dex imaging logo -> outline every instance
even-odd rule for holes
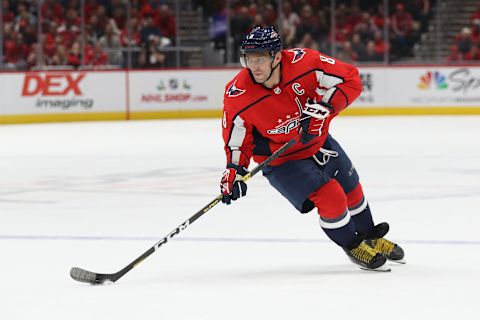
[[[91,109],[94,104],[94,100],[84,96],[82,85],[87,78],[85,73],[53,72],[47,73],[26,73],[24,79],[21,94],[21,98],[32,99],[36,99],[35,104],[36,108],[54,108],[67,110],[73,108],[78,108]]]
[[[446,89],[448,88],[448,84],[446,81],[446,76],[437,71],[431,72],[432,71],[427,71],[424,75],[420,77],[420,81],[417,85],[418,88],[422,90],[426,90],[433,86],[440,90]]]

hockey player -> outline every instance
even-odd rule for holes
[[[222,201],[227,204],[247,194],[247,186],[240,178],[246,174],[251,158],[259,164],[286,142],[297,136],[297,143],[263,170],[264,177],[301,213],[306,213],[316,208],[320,217],[320,224],[329,238],[344,250],[352,262],[367,270],[390,271],[384,265],[387,259],[404,264],[404,252],[400,246],[384,238],[388,230],[388,223],[382,223],[375,226],[369,206],[362,189],[356,170],[345,152],[328,131],[331,120],[354,101],[361,94],[362,86],[358,71],[355,67],[311,49],[301,48],[283,50],[280,37],[273,27],[256,27],[245,37],[240,49],[243,69],[226,85],[222,123],[227,165],[221,180]]]

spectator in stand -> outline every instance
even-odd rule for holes
[[[102,36],[104,31],[104,27],[100,22],[97,15],[96,14],[92,14],[94,15],[91,15],[88,21],[88,24],[85,24],[89,26],[89,33],[93,39],[98,39]]]
[[[60,45],[56,47],[56,51],[54,55],[52,57],[49,64],[53,65],[62,66],[68,65],[68,59],[67,50],[65,46],[64,45]]]
[[[91,18],[95,13],[98,9],[99,5],[97,0],[86,0],[84,6],[84,13],[85,21],[88,22],[89,22]]]
[[[318,17],[313,14],[313,8],[308,4],[304,4],[301,10],[300,18],[300,22],[297,27],[295,37],[296,43],[301,42],[305,34],[309,33],[315,37],[321,34],[319,24]]]
[[[317,13],[317,19],[319,22],[319,30],[320,34],[316,37],[318,44],[319,42],[320,51],[324,51],[328,50],[327,47],[328,43],[330,39],[328,36],[330,31],[330,13],[325,10],[318,10]]]
[[[480,20],[480,4],[477,9],[473,14],[471,18],[471,21],[475,21],[473,20],[478,19]]]
[[[293,11],[291,2],[289,0],[285,0],[282,4],[282,10],[280,16],[281,25],[280,27],[281,33],[285,47],[292,47],[294,44],[295,35],[297,26],[300,24],[300,19],[297,13]],[[237,42],[236,48],[240,47],[241,40]],[[243,30],[242,35],[248,33]],[[237,38],[242,36],[237,35]]]
[[[480,61],[480,50],[478,44],[473,44],[469,52],[465,54],[465,57],[464,57],[466,61]]]
[[[94,30],[91,24],[85,24],[84,34],[83,32],[83,34],[85,43],[92,44],[98,41],[99,39],[98,35],[97,34]],[[80,39],[79,40],[80,42]]]
[[[37,18],[33,14],[29,12],[29,6],[27,2],[20,2],[17,6],[17,15],[13,22],[13,30],[14,32],[22,35],[21,40],[22,46],[25,45],[28,47],[27,50],[29,53],[29,47],[34,43],[38,41],[37,36]],[[27,59],[28,53],[21,59],[23,66],[24,59]]]
[[[383,35],[382,31],[378,30],[374,33],[374,42],[375,52],[379,55],[384,56],[385,52],[388,50],[389,46],[389,44],[383,39]]]
[[[407,12],[403,3],[397,3],[395,7],[395,11],[391,17],[391,24],[393,35],[394,54],[395,52],[399,57],[410,56],[411,54],[410,50],[412,45],[411,40],[413,29],[413,20],[411,14]]]
[[[355,30],[358,24],[362,22],[364,18],[359,6],[358,5],[354,3],[349,9],[346,18],[346,22],[349,26],[351,30]]]
[[[317,41],[315,41],[312,35],[313,34],[307,33],[305,34],[304,35],[302,41],[299,43],[298,43],[296,47],[303,48],[308,48],[319,51],[319,45]]]
[[[120,37],[115,33],[114,28],[112,24],[107,24],[105,28],[105,33],[98,41],[107,52],[108,58],[108,63],[114,65],[121,65],[121,48]]]
[[[150,39],[154,38],[158,38],[160,39],[162,35],[159,28],[154,25],[154,19],[152,13],[148,13],[144,15],[143,24],[143,25],[140,31],[141,42],[143,43],[147,43]]]
[[[350,41],[347,40],[342,43],[342,46],[340,51],[336,56],[339,60],[352,64],[357,61],[358,61],[358,55],[352,50],[352,46]]]
[[[100,5],[96,11],[97,20],[98,20],[96,28],[97,28],[99,38],[100,37],[104,35],[106,25],[111,23],[111,20],[107,14],[106,8],[105,5]]]
[[[10,1],[8,0],[3,0],[2,2],[3,10],[2,8],[3,16],[3,23],[6,24],[11,24],[15,20],[15,16],[13,12],[10,8]]]
[[[473,19],[471,25],[471,39],[472,43],[480,44],[480,18],[475,18],[477,19]]]
[[[82,61],[81,51],[81,47],[80,43],[78,41],[74,42],[68,54],[67,59],[68,65],[70,65],[74,67],[74,68],[78,68],[81,65]]]
[[[385,8],[383,4],[383,1],[380,1],[377,5],[374,13],[372,16],[373,23],[380,29],[383,29],[385,24]]]
[[[29,9],[26,2],[20,2],[17,7],[18,14],[17,15],[14,21],[14,30],[17,32],[25,33],[25,28],[30,25],[31,26],[35,27],[37,23],[37,19],[34,15],[29,12]]]
[[[259,15],[259,9],[258,11],[257,4],[255,2],[251,2],[249,6],[248,5],[249,14],[253,19],[258,13]],[[254,26],[256,26],[255,24]]]
[[[275,8],[271,3],[267,3],[267,5],[266,3],[263,10],[262,10],[265,22],[268,25],[276,25],[277,21],[277,13]]]
[[[134,17],[132,17],[129,24],[130,28],[130,30],[126,27],[122,30],[121,34],[120,39],[122,46],[140,46],[141,42],[140,28],[139,27],[138,19]]]
[[[25,44],[22,33],[15,33],[13,36],[13,42],[11,39],[7,40],[5,47],[5,58],[6,68],[12,70],[25,70],[27,66],[27,58],[29,54],[29,47]]]
[[[85,58],[85,64],[89,66],[95,67],[98,66],[107,65],[108,63],[108,55],[104,52],[102,43],[99,41],[94,44],[93,50],[88,50],[88,51]]]
[[[250,30],[252,26],[252,19],[249,15],[248,8],[245,6],[241,6],[236,13],[231,17],[230,22],[231,33],[233,40],[233,48],[239,48],[243,40],[244,34],[247,34]],[[240,50],[234,50],[235,57],[234,58],[235,61],[239,61]]]
[[[24,38],[24,42],[29,46],[30,46],[38,41],[37,25],[27,24],[29,25],[26,25],[22,32]]]
[[[449,55],[446,60],[447,63],[452,62],[459,62],[464,61],[463,56],[459,51],[458,46],[454,44],[450,46]]]
[[[164,53],[160,52],[160,38],[153,36],[147,42],[142,45],[142,50],[139,59],[139,63],[141,67],[146,68],[158,68],[165,67],[166,57]]]
[[[464,55],[471,51],[470,50],[472,45],[471,36],[471,29],[467,27],[463,27],[461,33],[456,36],[456,39],[455,44],[459,50],[460,54]]]
[[[81,33],[80,27],[81,25],[81,21],[76,10],[74,9],[67,9],[64,22],[58,29],[58,33],[63,37],[64,43],[67,47],[71,47],[74,42],[75,42],[77,38]]]
[[[125,28],[127,20],[126,19],[126,4],[119,2],[121,0],[115,0],[120,3],[118,3],[114,4],[113,12],[112,14],[112,18],[114,22],[116,27],[118,30],[122,30]]]
[[[345,4],[340,4],[335,13],[336,15],[336,29],[330,31],[335,33],[335,40],[338,46],[342,46],[344,42],[350,39],[352,34],[353,30],[352,26],[348,22],[348,18],[347,20],[348,15],[347,8]]]
[[[375,52],[375,45],[373,41],[368,41],[367,44],[366,48],[365,53],[361,58],[360,56],[360,61],[365,62],[380,62],[383,60],[383,56],[380,55]]]
[[[160,28],[162,36],[168,38],[172,44],[175,40],[176,32],[176,24],[175,19],[168,5],[162,4],[157,10],[154,20],[154,25]]]
[[[63,10],[61,14],[57,15],[55,13],[53,8],[51,7],[44,7],[46,8],[42,8],[42,17],[41,15],[42,28],[43,30],[47,29],[52,22],[55,22],[58,26],[63,24],[64,15]]]
[[[267,26],[264,19],[263,15],[259,13],[258,13],[253,16],[252,26],[258,26],[265,27]]]
[[[369,12],[365,12],[363,13],[362,14],[362,19],[358,22],[354,28],[354,32],[359,34],[361,38],[363,41],[372,40],[374,37],[375,32],[379,31],[379,29],[375,24],[375,23]]]
[[[30,48],[30,50],[26,59],[27,69],[31,69],[33,67],[37,65],[42,65],[42,62],[37,59],[38,45],[38,44],[34,43]]]
[[[407,0],[407,9],[412,15],[413,21],[418,21],[419,25],[419,29],[421,33],[425,33],[428,29],[428,25],[431,14],[431,7],[430,0]]]
[[[352,50],[356,55],[359,61],[364,61],[364,57],[366,53],[366,48],[359,34],[358,33],[354,33],[351,40],[351,44]]]
[[[58,24],[53,20],[49,20],[52,21],[48,24],[48,28],[46,29],[45,30],[43,42],[43,49],[45,53],[49,56],[53,56],[56,50],[57,45],[56,40],[57,36],[59,36],[58,31]]]
[[[57,2],[59,1],[51,0],[43,0],[41,6],[42,19],[43,19],[48,22],[54,21],[60,24],[62,18],[64,14],[64,10],[62,6]]]

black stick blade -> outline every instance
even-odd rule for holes
[[[99,274],[89,271],[76,267],[72,267],[70,271],[70,276],[75,280],[81,282],[93,284],[103,284],[107,282],[114,282],[114,280],[110,279],[109,275],[103,274]]]

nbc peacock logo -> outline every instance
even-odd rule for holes
[[[425,90],[429,89],[431,85],[436,87],[437,89],[442,90],[448,88],[448,85],[446,81],[446,77],[444,75],[437,71],[432,72],[427,70],[426,74],[420,77],[420,82],[416,85],[420,89]]]

